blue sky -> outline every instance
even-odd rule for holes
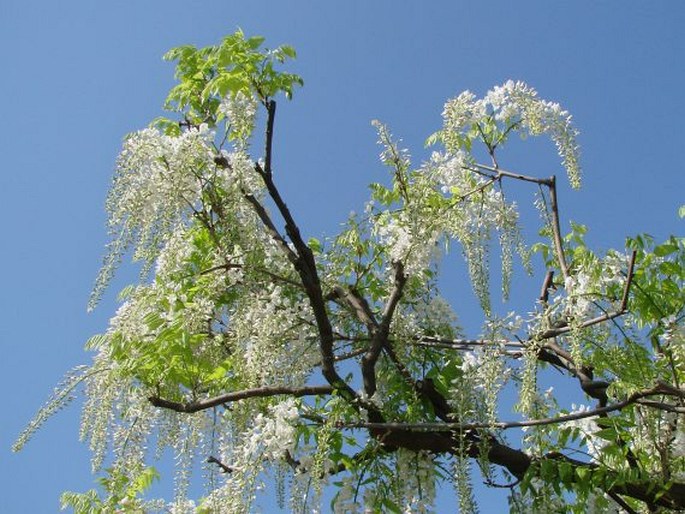
[[[57,512],[60,491],[91,488],[87,449],[78,443],[79,410],[76,405],[52,419],[20,455],[10,454],[9,446],[67,369],[88,359],[81,346],[90,335],[104,329],[115,308],[115,291],[135,276],[124,270],[96,312],[87,315],[85,307],[106,243],[103,203],[123,134],[142,127],[160,113],[161,103],[173,81],[173,67],[160,59],[168,48],[182,44],[209,45],[240,26],[246,33],[266,35],[268,45],[292,44],[300,54],[293,67],[306,81],[291,103],[280,102],[277,124],[275,155],[283,192],[307,235],[333,234],[351,209],[360,209],[367,195],[366,183],[384,179],[370,119],[384,120],[420,162],[425,138],[439,126],[443,101],[467,88],[480,94],[510,78],[524,80],[572,112],[579,130],[585,181],[580,193],[561,187],[562,217],[588,224],[590,242],[599,248],[621,247],[626,235],[649,232],[659,238],[684,232],[676,211],[685,201],[685,174],[682,163],[685,66],[685,3],[676,0],[657,2],[442,1],[426,2],[203,1],[90,1],[4,0],[0,6],[0,44],[3,68],[0,95],[4,100],[0,134],[0,193],[3,289],[0,301],[2,420],[0,424],[0,512]],[[503,153],[501,165],[539,176],[560,172],[552,147],[534,144]],[[492,510],[502,505],[502,495],[497,493],[483,502]],[[444,511],[455,509],[444,499]]]

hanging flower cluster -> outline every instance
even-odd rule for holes
[[[215,134],[205,125],[184,132],[179,136],[166,135],[151,127],[129,135],[125,141],[117,162],[114,180],[105,205],[109,216],[108,225],[113,237],[91,297],[89,308],[94,308],[124,252],[131,247],[135,249],[134,258],[141,260],[150,268],[173,229],[192,207],[196,206],[201,194],[203,184],[201,178],[208,168],[214,167],[211,143]]]
[[[445,104],[442,129],[428,141],[444,145],[417,168],[386,126],[374,121],[390,180],[371,186],[372,197],[362,215],[351,214],[345,231],[333,240],[306,239],[279,191],[271,164],[277,92],[290,96],[300,77],[275,71],[275,66],[295,56],[290,46],[261,52],[262,38],[247,38],[239,31],[214,48],[177,47],[167,56],[178,61],[179,84],[170,93],[166,106],[178,112],[180,121],[161,120],[125,139],[107,203],[112,242],[90,303],[92,308],[125,252],[142,261],[146,278],[121,292],[122,304],[105,332],[87,342],[95,354],[93,365],[74,369],[16,443],[20,448],[45,419],[68,403],[79,384],[86,384],[81,435],[93,453],[93,470],[103,472],[104,500],[97,491],[64,494],[63,504],[81,512],[247,513],[253,511],[259,489],[274,475],[279,505],[301,512],[320,512],[324,485],[339,487],[331,505],[335,512],[431,512],[441,478],[454,483],[461,512],[477,512],[472,479],[476,461],[487,484],[494,484],[497,466],[510,484],[512,507],[520,512],[557,512],[567,504],[569,493],[599,510],[625,498],[653,510],[681,505],[685,464],[682,412],[685,354],[683,323],[685,242],[675,237],[656,247],[648,238],[629,241],[632,251],[598,255],[587,249],[579,224],[566,236],[559,221],[555,178],[537,178],[499,168],[497,150],[514,131],[522,136],[548,135],[554,141],[573,188],[581,185],[576,132],[569,114],[522,82],[509,81],[479,98],[467,91]],[[540,187],[546,242],[535,245],[547,268],[543,287],[526,319],[513,313],[499,318],[490,302],[490,254],[501,254],[503,298],[508,296],[516,254],[527,272],[531,253],[523,243],[517,204],[504,194],[504,180],[519,180]],[[453,247],[460,249],[486,321],[477,339],[465,339],[438,274]],[[572,419],[552,388],[541,394],[537,383],[542,363],[550,365],[600,407],[570,405]],[[145,463],[171,450],[176,461],[175,496],[171,503],[142,499],[157,473]],[[250,145],[259,106],[266,111],[264,156],[252,157]],[[208,493],[196,502],[188,498],[191,473],[202,460]],[[504,431],[521,426],[527,430],[518,443],[507,442]],[[504,399],[524,420],[508,422]],[[491,164],[479,164],[475,144],[488,153]]]
[[[505,84],[498,86],[487,92],[483,98],[479,99],[470,91],[466,91],[446,103],[443,113],[444,127],[436,136],[443,141],[450,152],[456,152],[461,149],[470,149],[474,140],[482,138],[490,150],[505,142],[509,133],[513,131],[525,136],[548,135],[555,144],[572,187],[579,188],[581,184],[581,173],[577,140],[578,132],[572,124],[572,116],[557,103],[541,100],[534,89],[522,82],[509,80]]]

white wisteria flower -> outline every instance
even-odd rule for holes
[[[255,121],[257,110],[257,102],[253,95],[247,95],[240,90],[238,93],[232,93],[225,96],[222,100],[219,106],[219,112],[223,114],[228,120],[227,126],[229,127],[231,133],[235,135],[238,141],[238,146],[244,148],[247,144],[247,142],[254,129]]]

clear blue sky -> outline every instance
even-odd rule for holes
[[[590,225],[590,241],[602,248],[621,246],[626,235],[647,231],[661,238],[670,233],[683,235],[683,222],[677,219],[677,207],[685,202],[685,172],[682,158],[685,68],[685,3],[677,0],[654,2],[447,1],[426,2],[204,1],[91,1],[3,0],[0,6],[1,97],[4,101],[0,126],[0,216],[2,291],[0,298],[2,421],[0,425],[0,513],[56,513],[60,491],[91,488],[87,450],[77,442],[80,409],[76,405],[51,420],[20,455],[10,454],[11,443],[68,368],[88,360],[81,345],[92,334],[102,330],[114,309],[115,289],[133,278],[124,272],[95,313],[87,315],[85,307],[106,243],[103,202],[123,134],[142,127],[159,114],[162,101],[172,82],[173,67],[160,59],[168,48],[182,44],[211,45],[240,26],[247,34],[264,34],[271,45],[290,43],[300,54],[293,68],[306,80],[293,102],[279,106],[276,155],[283,190],[307,235],[332,234],[351,209],[359,209],[366,196],[366,183],[383,178],[370,119],[381,118],[419,158],[425,137],[439,126],[443,101],[467,88],[480,94],[509,78],[524,80],[571,111],[580,130],[585,184],[580,193],[561,190],[562,216]],[[510,161],[504,154],[501,165],[543,176],[559,171],[552,160],[513,151]],[[502,495],[484,502],[483,512],[496,511]]]

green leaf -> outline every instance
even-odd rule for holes
[[[678,245],[670,241],[659,245],[654,248],[654,254],[660,257],[666,256],[672,254],[678,250]]]
[[[251,36],[246,42],[248,46],[251,50],[255,50],[259,48],[265,40],[266,39],[262,36]]]
[[[576,467],[575,472],[581,482],[583,482],[587,479],[590,474],[590,470],[588,468],[584,467]]]
[[[295,49],[291,46],[287,45],[281,45],[280,49],[286,56],[292,59],[296,58],[296,53]]]
[[[543,460],[540,465],[540,475],[542,479],[548,482],[554,481],[557,475],[557,467],[556,463],[550,460]]]
[[[316,238],[311,237],[308,242],[308,245],[312,251],[316,254],[320,254],[322,250],[322,245],[320,241]]]
[[[683,271],[682,267],[677,264],[678,263],[666,261],[659,264],[659,271],[666,275],[670,275],[679,276]]]
[[[385,506],[384,512],[388,512],[393,513],[400,514],[403,512],[399,505],[392,500],[392,499],[387,496],[385,496],[382,501],[383,508]]]
[[[609,427],[595,432],[594,431],[593,436],[609,441],[615,441],[617,438],[617,430],[613,427]]]
[[[110,338],[109,334],[96,334],[87,340],[85,344],[85,349],[90,350],[96,350],[102,347],[108,343]]]

